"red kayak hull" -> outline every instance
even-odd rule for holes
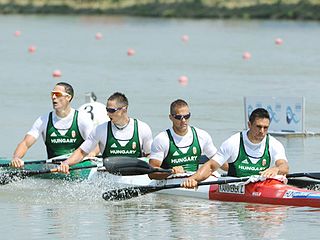
[[[229,184],[219,185],[211,185],[209,191],[209,199],[214,200],[236,202],[258,203],[263,204],[283,205],[292,206],[299,206],[320,207],[320,192],[312,191],[313,190],[302,189],[288,185],[286,185],[279,181],[274,179],[269,179],[262,182],[258,182],[250,183],[246,185]]]

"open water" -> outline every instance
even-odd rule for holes
[[[51,110],[49,94],[56,81],[67,81],[73,85],[76,93],[74,107],[84,104],[84,93],[92,91],[98,96],[98,101],[105,103],[105,99],[116,90],[126,93],[130,103],[129,112],[132,117],[137,117],[150,125],[155,135],[171,125],[168,116],[170,102],[178,98],[184,98],[189,102],[192,114],[191,124],[207,130],[212,136],[217,147],[230,135],[245,128],[243,96],[263,96],[306,97],[305,124],[307,130],[319,133],[320,77],[320,26],[319,22],[235,20],[197,20],[112,17],[2,15],[0,19],[0,93],[1,111],[0,126],[1,132],[0,157],[10,157],[16,146],[38,116]],[[26,179],[26,180],[0,187],[1,239],[219,239],[318,239],[320,223],[319,211],[314,209],[257,205],[238,203],[225,203],[171,196],[151,194],[124,202],[107,203],[100,197],[105,188],[102,184],[53,182],[44,180]],[[305,137],[278,137],[286,149],[292,172],[320,171],[320,157],[319,136]],[[26,159],[43,159],[46,155],[43,143],[39,140],[27,154]],[[186,86],[179,85],[178,78],[184,74],[190,79]],[[52,78],[52,72],[57,69],[61,70],[62,78]],[[242,53],[248,50],[252,56],[250,60],[242,60]],[[133,56],[127,56],[128,48],[133,48],[137,53]],[[283,38],[283,44],[277,46],[274,42],[276,38]],[[30,45],[36,45],[35,53],[27,52]],[[189,35],[189,42],[182,42],[181,35]],[[95,39],[97,31],[104,35],[99,41]],[[18,37],[13,34],[18,30],[22,33]]]

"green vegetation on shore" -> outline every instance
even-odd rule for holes
[[[252,18],[257,19],[293,19],[320,20],[320,0],[0,0],[0,14],[61,14],[122,15],[160,17],[197,18],[243,18],[248,19]]]

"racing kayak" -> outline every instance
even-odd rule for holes
[[[217,185],[210,185],[208,196],[209,200],[214,200],[234,202],[260,203],[263,204],[286,205],[291,206],[299,206],[320,207],[320,192],[299,188],[293,186],[287,185],[280,181],[276,179],[266,179],[268,180],[245,184],[241,184],[237,185],[233,184]]]
[[[198,190],[181,188],[179,187],[185,176],[178,175],[164,180],[151,180],[146,176],[117,176],[109,174],[109,180],[119,184],[123,184],[129,187],[115,189],[107,191],[103,194],[103,198],[108,201],[113,200],[124,200],[143,195],[148,193],[155,192],[183,196],[230,202],[240,202],[264,204],[284,205],[291,206],[299,206],[320,207],[320,192],[296,187],[285,184],[281,181],[276,179],[266,179],[265,181],[261,181],[245,183],[249,178],[236,178],[212,176],[199,184]]]
[[[27,177],[35,177],[47,179],[77,180],[82,180],[86,179],[90,180],[95,179],[97,175],[104,177],[110,173],[118,175],[141,175],[156,172],[162,172],[171,173],[171,170],[165,169],[157,169],[152,167],[147,163],[149,159],[142,157],[143,158],[121,157],[110,157],[103,160],[101,158],[93,157],[87,158],[81,162],[70,167],[70,174],[67,175],[62,173],[58,173],[58,164],[67,159],[67,156],[59,156],[61,157],[45,160],[25,160],[23,169],[11,168],[9,159],[0,159],[0,185],[4,185],[17,180],[23,179]]]
[[[6,159],[0,159],[0,185],[4,185],[14,181],[28,177],[35,177],[47,179],[77,180],[82,180],[86,179],[91,180],[96,179],[96,177],[103,177],[110,175],[123,175],[127,176],[138,175],[143,175],[154,172],[162,172],[171,173],[171,170],[165,169],[158,169],[151,167],[148,163],[148,159],[144,157],[140,158],[126,157],[110,157],[103,160],[100,158],[88,158],[81,162],[70,167],[70,174],[59,173],[57,168],[59,163],[68,157],[61,156],[58,158],[43,160],[34,160],[32,161],[28,160],[24,161],[24,165],[23,169],[10,168],[10,160]]]
[[[61,162],[68,158],[64,156],[60,156],[59,158],[44,160],[25,160],[23,169],[10,168],[10,160],[6,159],[0,159],[0,167],[6,172],[0,171],[0,185],[3,185],[13,181],[13,178],[17,177],[24,178],[30,176],[48,179],[80,180],[86,179],[90,180],[94,179],[98,176],[103,178],[110,173],[114,175],[132,176],[133,175],[143,175],[155,172],[160,172],[171,173],[171,170],[165,169],[158,169],[151,167],[148,163],[148,158],[143,157],[139,158],[121,156],[105,158],[103,161],[102,158],[94,157],[87,158],[81,162],[70,167],[70,174],[67,175],[62,173],[58,173],[56,169]]]
[[[145,161],[138,159],[128,157],[126,158],[111,158],[103,160],[103,166],[98,167],[95,161],[90,160],[79,163],[78,166],[83,167],[89,166],[89,169],[85,169],[77,170],[68,175],[53,173],[47,175],[41,173],[41,177],[53,179],[59,178],[68,179],[88,179],[93,181],[97,178],[103,178],[105,181],[118,188],[106,191],[103,195],[104,200],[124,200],[143,195],[148,193],[155,192],[213,200],[233,202],[242,202],[279,205],[320,207],[320,192],[297,187],[285,184],[277,179],[268,179],[261,181],[251,182],[249,177],[242,178],[222,177],[217,174],[200,183],[197,190],[180,188],[180,184],[188,175],[184,174],[172,175],[166,179],[162,180],[152,180],[145,174],[155,172],[171,172],[167,169],[157,169],[153,168]],[[319,179],[319,173],[294,173],[287,176],[296,177],[307,176],[310,178]],[[48,164],[25,164],[25,167],[33,170],[41,168],[48,168]],[[318,186],[320,182],[306,181]],[[0,164],[4,162],[10,160],[0,160]],[[118,173],[126,176],[114,175]]]

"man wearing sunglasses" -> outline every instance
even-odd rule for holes
[[[216,155],[202,166],[195,174],[187,179],[181,186],[188,188],[193,188],[197,186],[198,182],[202,181],[209,177],[211,173],[217,169],[223,164],[227,162],[229,163],[228,175],[235,177],[245,177],[253,175],[260,175],[267,178],[271,178],[277,175],[284,175],[288,173],[289,167],[284,148],[282,144],[273,137],[268,135],[268,130],[270,123],[270,117],[268,111],[262,108],[257,108],[250,114],[248,125],[248,129],[233,135],[224,142],[222,144]]]
[[[79,162],[90,152],[94,149],[97,144],[101,150],[103,158],[114,156],[141,157],[149,155],[152,141],[152,133],[150,127],[145,123],[139,120],[128,117],[128,99],[124,94],[117,92],[108,97],[106,108],[110,121],[97,126],[81,146],[74,152],[70,158],[63,162],[59,167],[59,172],[69,173],[69,166],[73,165]]]
[[[89,135],[93,128],[93,123],[85,112],[79,112],[71,107],[71,102],[74,95],[74,90],[70,84],[63,82],[59,82],[55,86],[51,93],[51,99],[53,107],[53,111],[38,118],[33,125],[30,131],[26,134],[24,138],[18,145],[13,155],[13,158],[11,164],[14,167],[22,167],[24,164],[22,158],[39,137],[42,136],[46,146],[47,154],[48,158],[52,158],[71,153],[78,148],[81,144]]]
[[[172,169],[172,173],[183,173],[186,171],[196,171],[198,168],[200,155],[204,155],[210,159],[215,154],[217,150],[213,143],[211,136],[205,131],[195,127],[189,126],[189,122],[191,115],[189,107],[186,101],[179,99],[171,103],[169,118],[172,122],[172,128],[162,132],[156,136],[152,144],[149,164],[155,167],[159,167],[167,169]],[[149,175],[150,178],[155,179],[164,179],[170,175],[166,173],[154,173]]]

